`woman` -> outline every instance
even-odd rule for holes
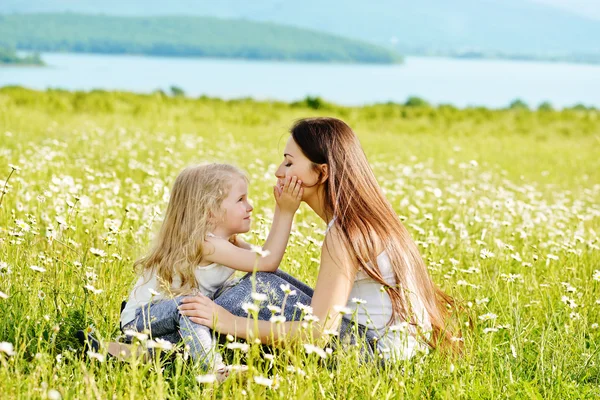
[[[284,158],[276,173],[279,182],[289,176],[294,176],[303,182],[304,192],[302,199],[328,226],[323,245],[317,281],[314,291],[297,281],[295,286],[299,302],[310,303],[313,315],[318,319],[309,333],[315,339],[333,331],[340,331],[342,337],[348,332],[349,320],[348,308],[355,309],[358,324],[367,337],[378,337],[376,349],[385,358],[408,359],[419,350],[441,346],[454,348],[459,344],[449,323],[450,312],[447,307],[454,302],[433,283],[415,244],[393,210],[378,184],[357,138],[349,126],[336,118],[312,118],[298,121],[291,129],[291,135],[285,147]],[[227,290],[214,301],[204,296],[191,297],[185,300],[179,311],[195,322],[208,326],[219,332],[246,339],[258,337],[263,343],[279,345],[307,334],[300,321],[289,321],[289,309],[282,312],[288,321],[274,329],[268,318],[272,314],[264,308],[259,313],[259,322],[248,325],[245,310],[241,310],[240,304],[250,300],[251,277],[245,277],[240,284]],[[265,291],[284,298],[289,276],[258,273],[255,291],[261,292],[261,287],[269,287]]]

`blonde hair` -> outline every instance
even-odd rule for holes
[[[178,175],[173,186],[165,216],[153,246],[147,255],[137,260],[133,267],[142,274],[152,272],[156,275],[161,292],[176,296],[189,294],[199,287],[193,271],[202,260],[204,252],[204,241],[208,233],[212,231],[224,216],[221,209],[222,202],[229,194],[234,178],[247,179],[244,173],[232,165],[212,163],[187,167]],[[173,283],[175,278],[180,279],[180,284],[174,287]]]

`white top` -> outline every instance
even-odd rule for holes
[[[346,306],[353,311],[353,315],[343,315],[348,320],[355,318],[358,323],[378,332],[379,342],[386,358],[405,359],[411,358],[419,351],[428,352],[428,346],[417,334],[417,328],[406,321],[398,321],[390,326],[386,326],[392,315],[392,305],[391,300],[387,292],[381,290],[381,284],[370,277],[361,269],[357,273],[350,293],[348,302]],[[412,309],[411,311],[415,321],[427,337],[432,328],[429,315],[418,292],[414,278],[414,272],[411,268],[408,272],[407,287],[405,292],[408,296]],[[385,250],[377,258],[378,267],[386,283],[390,286],[397,285],[390,260]],[[359,304],[352,299],[364,300],[365,304]],[[333,224],[335,218],[329,223],[326,234]]]
[[[160,292],[156,274],[151,271],[146,271],[137,281],[128,298],[127,303],[121,314],[121,327],[134,320],[136,312],[138,308],[147,304],[151,301],[154,301],[173,297]],[[211,297],[215,292],[219,288],[231,277],[235,270],[220,264],[214,263],[209,265],[196,267],[194,272],[198,286],[200,292],[205,295]],[[180,286],[181,282],[180,277],[175,277],[173,281],[172,287],[176,288]],[[153,295],[151,290],[160,294]]]

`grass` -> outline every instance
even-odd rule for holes
[[[0,327],[0,391],[4,398],[326,398],[590,398],[600,396],[600,239],[600,112],[593,110],[536,111],[407,107],[392,104],[350,108],[321,103],[311,109],[304,103],[288,104],[245,100],[229,101],[106,92],[77,93],[58,91],[36,92],[18,88],[0,88],[0,188],[7,186],[0,211]],[[315,115],[338,116],[354,127],[383,189],[419,246],[435,281],[464,304],[475,325],[465,331],[466,352],[461,359],[447,359],[436,352],[382,369],[358,363],[354,354],[334,354],[324,361],[300,346],[275,351],[273,361],[253,344],[247,354],[234,352],[235,364],[247,363],[249,369],[220,384],[200,384],[195,378],[203,373],[178,357],[173,362],[131,362],[86,360],[73,337],[74,330],[92,325],[100,338],[109,339],[118,333],[119,307],[134,281],[132,262],[146,250],[168,199],[168,191],[177,173],[189,163],[218,160],[233,163],[248,171],[256,223],[247,238],[258,243],[265,239],[274,203],[270,189],[290,125],[295,119]],[[324,224],[304,204],[297,214],[290,244],[281,268],[313,285],[315,281]]]

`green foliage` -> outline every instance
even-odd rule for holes
[[[0,392],[3,398],[57,398],[55,390],[65,398],[232,398],[236,399],[293,398],[561,398],[598,398],[600,394],[600,313],[597,302],[600,297],[600,205],[599,111],[586,109],[520,112],[479,108],[458,109],[452,106],[412,107],[392,103],[360,107],[343,107],[313,99],[295,104],[263,101],[173,97],[161,92],[142,95],[110,91],[72,92],[53,90],[41,92],[15,87],[0,88],[0,188],[6,192],[0,208],[0,293],[0,341],[14,344],[14,355],[0,350]],[[323,115],[341,117],[356,131],[380,186],[417,244],[435,283],[462,303],[473,322],[465,331],[465,353],[456,359],[446,358],[438,351],[381,368],[359,362],[356,352],[334,352],[324,360],[294,344],[267,355],[260,346],[252,344],[247,353],[234,352],[231,364],[247,363],[248,371],[234,373],[223,384],[199,384],[195,378],[206,373],[184,361],[180,354],[168,359],[118,361],[83,358],[73,336],[75,330],[93,326],[100,339],[114,339],[118,331],[120,304],[134,283],[133,261],[149,248],[167,203],[169,190],[179,170],[194,162],[227,161],[247,170],[255,223],[246,238],[253,243],[262,243],[269,230],[274,204],[272,196],[273,165],[278,165],[289,126],[298,118]],[[281,268],[314,286],[325,224],[305,206],[300,206]],[[259,376],[271,379],[257,384]]]
[[[541,111],[553,111],[554,109],[551,103],[549,102],[543,102],[538,106],[538,110]]]
[[[5,64],[30,65],[36,65],[41,66],[45,64],[38,53],[34,53],[29,55],[23,56],[19,56],[15,50],[10,48],[4,48],[0,47],[0,65]]]
[[[312,97],[314,96],[307,96],[304,100],[297,102],[291,103],[292,107],[298,107],[302,108],[306,107],[315,110],[321,109],[322,110],[331,109],[335,107],[334,105],[326,101],[318,96]]]
[[[241,20],[226,20],[208,17],[118,17],[102,15],[69,14],[42,14],[0,15],[0,46],[10,46],[26,50],[118,54],[143,54],[165,56],[234,58],[280,60],[386,63],[400,62],[402,58],[390,50],[353,40],[298,28]]]
[[[404,104],[408,107],[429,107],[430,105],[427,101],[419,97],[414,96],[410,96]]]
[[[520,99],[516,99],[510,103],[509,108],[509,109],[518,110],[529,110],[529,107],[527,103]]]
[[[172,86],[170,87],[171,93],[174,97],[184,97],[185,95],[185,91],[179,87],[177,86]]]

